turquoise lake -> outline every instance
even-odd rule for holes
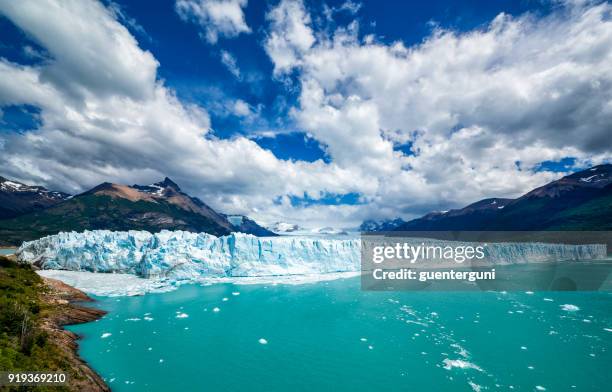
[[[80,354],[107,382],[114,391],[407,391],[539,391],[604,391],[612,386],[612,292],[546,292],[524,293],[466,292],[361,292],[358,277],[305,285],[186,285],[172,292],[134,297],[97,297],[95,305],[110,312],[102,320],[68,328],[82,335]]]

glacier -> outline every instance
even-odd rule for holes
[[[35,265],[42,270],[41,275],[56,278],[90,293],[102,295],[134,295],[157,291],[166,291],[186,282],[234,282],[238,279],[245,283],[305,283],[358,275],[361,270],[362,241],[358,238],[322,238],[318,236],[298,236],[258,237],[240,232],[220,237],[208,234],[179,231],[163,231],[156,233],[141,231],[116,232],[105,230],[80,232],[66,232],[23,243],[16,253],[19,260]],[[606,245],[580,245],[529,243],[488,244],[486,252],[488,263],[496,265],[581,260],[595,260],[607,258]],[[429,260],[433,268],[459,265],[441,260]],[[436,241],[412,238],[400,240],[418,243]],[[469,243],[437,241],[436,244],[465,245]],[[367,238],[363,244],[364,252],[377,241],[369,242]]]
[[[133,274],[143,278],[171,278],[175,280],[196,280],[203,277],[248,277],[321,274],[358,271],[360,267],[360,239],[337,240],[305,237],[273,237],[259,238],[249,234],[237,233],[219,237],[205,233],[196,233],[181,231],[162,231],[154,234],[144,231],[115,232],[104,230],[77,232],[65,232],[24,243],[16,253],[19,259],[44,269]]]

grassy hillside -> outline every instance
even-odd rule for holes
[[[18,245],[23,241],[35,239],[62,231],[77,231],[103,229],[122,231],[127,230],[145,230],[158,233],[161,229],[206,232],[216,235],[224,235],[230,232],[206,217],[192,213],[169,203],[157,203],[139,200],[134,201],[102,195],[87,194],[81,195],[45,210],[6,220],[0,220],[0,245]]]
[[[70,386],[36,387],[35,391],[63,391],[76,390],[75,386],[90,386],[87,375],[83,373],[83,362],[75,361],[73,347],[65,347],[66,340],[53,320],[61,319],[67,320],[72,308],[66,301],[53,299],[49,288],[37,274],[27,265],[19,264],[5,257],[0,256],[0,371],[65,371],[72,380]],[[23,390],[34,390],[30,387]]]

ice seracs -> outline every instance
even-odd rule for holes
[[[24,243],[18,252],[18,257],[43,269],[50,269],[115,273],[128,273],[147,278],[164,277],[189,280],[205,277],[243,277],[318,274],[324,273],[358,271],[360,264],[360,242],[356,239],[338,240],[298,237],[270,237],[262,238],[240,233],[217,237],[209,234],[178,231],[164,231],[153,234],[143,231],[115,232],[102,230],[79,233],[63,233]]]
[[[165,278],[175,281],[192,281],[204,278],[266,277],[327,274],[359,271],[361,258],[361,240],[354,238],[333,239],[309,236],[257,237],[249,234],[237,233],[219,237],[210,234],[181,231],[163,231],[154,234],[144,231],[117,232],[102,230],[62,233],[23,243],[17,253],[17,258],[46,270],[59,270],[130,274],[143,278]],[[506,264],[597,259],[606,256],[606,245],[575,245],[532,243],[488,244],[485,251],[487,261],[493,264]],[[415,238],[407,240],[419,245],[428,240]],[[427,261],[439,266],[442,261],[432,259]],[[448,245],[458,245],[449,241]]]

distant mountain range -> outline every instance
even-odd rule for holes
[[[302,228],[299,225],[285,222],[277,222],[267,227],[267,229],[271,230],[272,232],[279,233],[292,233],[306,230]]]
[[[0,176],[0,245],[17,245],[26,240],[31,240],[62,231],[78,231],[98,229],[119,230],[144,230],[155,232],[165,229],[209,233],[220,236],[236,231],[262,236],[272,236],[276,233],[291,233],[303,230],[297,225],[279,222],[266,229],[248,217],[240,215],[227,215],[217,212],[199,199],[186,194],[170,179],[150,185],[126,185],[103,183],[86,192],[73,196],[60,192],[51,191],[39,186],[30,186]],[[612,230],[612,165],[605,164],[572,174],[535,189],[516,199],[488,198],[459,209],[428,214],[420,218],[405,222],[399,218],[388,221],[365,221],[359,228],[363,231],[425,231],[456,230]],[[319,230],[320,234],[342,234],[340,231],[324,228]]]
[[[398,225],[394,227],[381,224],[374,226],[363,224],[364,231],[426,231],[457,230],[612,230],[612,165],[605,164],[572,174],[535,189],[516,199],[492,198],[482,200],[462,208],[443,212],[434,212],[413,220]]]
[[[239,231],[261,236],[271,236],[276,235],[245,216],[228,216],[217,212],[200,200],[181,191],[178,185],[168,178],[161,182],[149,185],[124,185],[109,183],[104,183],[76,196],[72,196],[59,192],[52,192],[40,187],[29,186],[2,178],[0,185],[0,199],[2,203],[2,220],[0,220],[0,244],[19,244],[23,241],[33,239],[63,231],[78,231],[99,229],[118,230],[146,230],[152,232],[157,232],[163,229],[210,233],[216,235],[224,235],[234,231]]]
[[[4,219],[11,218],[35,211],[41,210],[56,204],[69,198],[71,195],[61,192],[49,191],[43,187],[37,186],[29,186],[16,181],[12,181],[0,176],[0,219]]]
[[[399,227],[407,222],[400,218],[390,220],[366,220],[360,225],[359,230],[363,232],[371,232],[392,231]]]

